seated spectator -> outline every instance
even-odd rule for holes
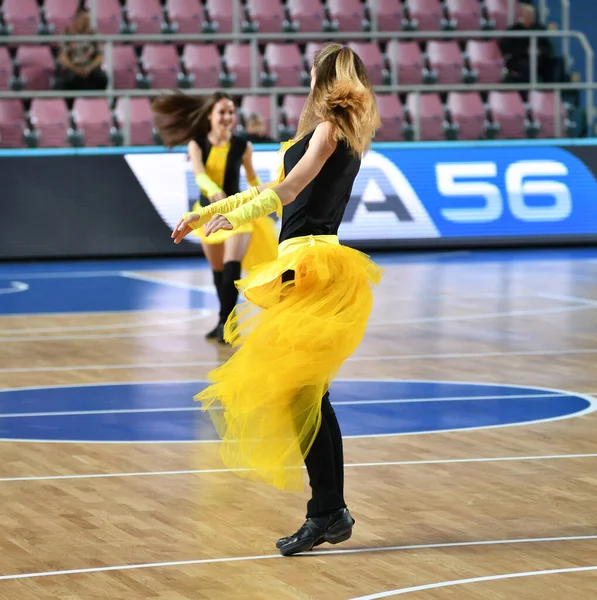
[[[103,53],[97,42],[67,42],[62,45],[61,51],[58,57],[59,67],[56,84],[56,89],[67,90],[104,90],[107,86],[108,79],[101,67],[103,60]],[[90,26],[89,10],[81,6],[75,14],[73,24],[65,29],[65,35],[87,35],[95,33]]]
[[[500,45],[508,71],[507,82],[518,83],[529,83],[531,78],[530,67],[530,38],[523,37],[501,39]],[[565,70],[562,58],[555,55],[551,40],[546,37],[537,37],[537,73],[539,82],[552,83],[565,81]],[[508,31],[545,31],[546,27],[537,22],[535,10],[532,4],[523,4],[521,18],[517,23],[508,28]]]
[[[266,126],[261,116],[257,113],[252,113],[245,122],[246,139],[253,143],[274,143],[275,141],[266,134]]]

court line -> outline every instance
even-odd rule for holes
[[[482,463],[505,462],[514,462],[597,458],[597,452],[588,454],[577,454],[526,456],[492,457],[452,459],[438,459],[403,461],[396,461],[361,463],[346,463],[344,468],[356,468],[408,466]],[[214,469],[197,469],[162,471],[81,474],[65,475],[28,476],[12,477],[0,477],[0,483],[21,482],[30,482],[63,480],[142,477],[193,475],[245,472],[250,469],[238,469],[216,468]]]
[[[25,283],[17,281],[11,281],[10,287],[6,288],[0,289],[0,295],[10,294],[24,292],[29,289],[29,285]]]
[[[512,399],[517,400],[529,398],[533,399],[577,397],[575,393],[567,396],[555,393],[546,394],[532,394],[492,396],[474,396],[423,398],[388,399],[374,400],[353,400],[332,402],[333,406],[352,406],[384,404],[399,404],[445,402],[507,400]],[[204,410],[199,404],[194,406],[138,408],[132,409],[108,409],[86,410],[58,411],[31,412],[19,413],[0,413],[0,418],[30,418],[76,416],[115,414],[162,413],[181,412],[196,412]]]
[[[596,354],[597,348],[579,348],[575,349],[551,350],[534,350],[483,352],[459,353],[382,355],[378,356],[351,356],[344,362],[396,361],[421,360],[443,360],[481,358],[493,358],[523,356],[558,356]],[[103,370],[176,368],[207,366],[219,366],[222,361],[182,361],[180,362],[166,362],[125,364],[81,365],[50,367],[32,367],[0,368],[0,373],[72,371]],[[21,342],[32,341],[51,341],[63,339],[88,339],[83,336],[75,336],[71,337],[55,337],[25,338],[13,341]],[[103,336],[92,336],[96,338],[119,337],[144,337],[144,334],[129,334],[131,335]],[[148,331],[146,335],[155,335]],[[7,340],[0,339],[0,343]]]
[[[586,567],[579,567],[556,569],[495,575],[464,579],[447,581],[404,588],[363,596],[356,597],[351,600],[378,600],[382,599],[414,592],[468,584],[536,576],[582,572],[593,571],[597,570],[597,566],[588,566]]]
[[[215,294],[216,291],[214,285],[195,285],[177,281],[164,279],[157,277],[145,275],[139,273],[128,271],[122,271],[118,274],[122,277],[171,287],[204,293]]]
[[[94,325],[53,327],[26,329],[0,329],[0,335],[4,335],[14,333],[20,334],[31,333],[48,333],[68,331],[89,331],[107,329],[119,329],[149,327],[168,325],[175,325],[179,323],[189,322],[202,319],[214,312],[212,309],[194,309],[192,312],[197,314],[181,316],[177,318],[153,321],[148,321],[137,323],[121,323]],[[25,336],[25,340],[30,339]],[[53,337],[50,339],[57,339]]]
[[[0,575],[0,581],[71,575],[158,568],[255,561],[274,559],[288,559],[279,554],[274,554],[213,558],[121,565],[27,573]],[[515,544],[542,543],[593,540],[597,539],[597,535],[577,536],[542,538],[527,538],[503,540],[489,540],[477,541],[393,546],[374,548],[362,548],[339,550],[317,551],[296,555],[303,558],[370,553],[401,551],[468,547]]]

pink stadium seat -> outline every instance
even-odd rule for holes
[[[406,0],[405,6],[408,10],[408,14],[413,25],[416,23],[417,31],[437,31],[442,29],[443,12],[439,0]]]
[[[473,31],[479,29],[481,25],[483,17],[481,7],[479,0],[446,0],[446,5],[451,19],[455,20],[457,29],[463,31]]]
[[[137,59],[133,46],[127,45],[113,45],[113,87],[116,89],[134,89],[136,86],[136,76],[138,72]],[[104,61],[104,70],[106,66]],[[104,53],[104,60],[106,55]]]
[[[236,45],[231,43],[226,45],[223,56],[228,72],[236,77],[234,85],[237,87],[251,87],[251,51],[249,45],[242,44]],[[256,69],[259,70],[259,65],[256,65]]]
[[[23,132],[26,126],[25,115],[22,102],[16,99],[0,99],[0,147],[9,148],[20,148],[24,146],[23,137]]]
[[[155,143],[153,137],[153,118],[150,100],[146,98],[136,97],[130,99],[130,124],[131,145],[138,146],[152,145]],[[126,100],[123,98],[119,98],[116,103],[115,112],[117,121],[121,129],[124,129],[126,115],[125,104]]]
[[[323,6],[320,0],[288,0],[287,7],[291,22],[296,21],[298,25],[298,32],[302,33],[309,32],[322,32],[325,18]]]
[[[377,0],[377,4],[376,8],[377,12],[377,26],[379,31],[401,31],[403,24],[403,10],[400,0]],[[374,10],[372,0],[369,0],[369,9],[372,19]]]
[[[458,138],[462,140],[474,140],[484,138],[485,134],[486,115],[482,100],[480,96],[477,92],[451,92],[448,96],[447,105],[452,118],[452,122],[459,125],[458,134]]]
[[[10,33],[15,36],[34,35],[37,33],[40,19],[38,6],[35,0],[4,0],[2,6],[4,21],[11,29]]]
[[[554,92],[534,91],[530,91],[528,99],[535,120],[539,121],[540,127],[536,137],[545,138],[552,138],[556,137],[556,124],[558,118],[556,108],[556,96]],[[567,134],[567,112],[564,103],[561,101],[559,118],[560,120],[560,137],[565,137]]]
[[[289,94],[284,97],[282,107],[287,125],[292,128],[296,129],[303,108],[307,97],[306,95],[293,95]]]
[[[20,76],[24,79],[25,89],[30,90],[48,90],[50,87],[50,82],[55,69],[53,58],[49,47],[45,46],[20,46],[17,51],[16,56],[16,61],[20,68]]]
[[[44,7],[45,16],[47,23],[53,26],[55,34],[59,34],[64,32],[67,26],[71,24],[80,1],[76,0],[45,0]]]
[[[399,141],[404,139],[403,135],[404,111],[402,106],[396,95],[392,94],[377,94],[377,104],[380,115],[382,126],[377,132],[375,139],[377,141]]]
[[[280,33],[283,29],[284,15],[284,11],[281,0],[247,0],[246,6],[248,15],[251,22],[258,24],[258,31],[261,33]]]
[[[417,118],[419,114],[419,140],[445,140],[445,135],[443,126],[445,119],[442,104],[438,94],[420,94],[418,98],[416,94],[412,93],[407,96],[407,105],[413,124],[416,128]]]
[[[12,77],[13,71],[12,63],[8,49],[4,46],[0,46],[0,90],[8,90],[9,88],[10,78]]]
[[[171,23],[178,25],[177,33],[200,33],[202,30],[202,25],[204,18],[204,13],[200,0],[167,0],[166,5],[167,10]]]
[[[338,30],[344,32],[361,32],[363,29],[364,16],[363,6],[359,0],[328,0],[327,5],[330,19],[338,24]]]
[[[308,42],[305,47],[305,51],[304,56],[310,70],[311,66],[312,67],[315,55],[322,46],[322,42]]]
[[[437,72],[437,83],[441,84],[456,83],[462,83],[463,77],[464,62],[457,41],[429,41],[427,45],[427,55],[431,69]]]
[[[526,112],[523,102],[519,93],[515,91],[511,92],[494,92],[489,92],[488,103],[494,121],[500,124],[500,129],[495,136],[500,139],[517,139],[527,137],[526,132]]]
[[[398,75],[398,82],[402,84],[408,84],[413,85],[420,84],[422,80],[422,74],[424,66],[423,56],[417,42],[408,42],[392,40],[388,44],[387,49],[387,53],[390,65],[395,65]]]
[[[30,111],[30,115],[32,123],[39,134],[39,147],[68,147],[67,134],[69,127],[69,119],[66,105],[63,99],[53,98],[36,98],[32,100]]]
[[[267,130],[268,132],[270,130],[272,117],[271,110],[271,101],[269,96],[243,96],[241,103],[240,111],[245,119],[252,113],[256,113],[260,115],[266,124]]]
[[[112,126],[112,115],[106,98],[78,98],[74,100],[73,109],[73,118],[77,128],[83,135],[84,142],[86,146],[105,146],[110,145],[110,130]]]
[[[176,88],[178,83],[178,74],[180,70],[177,52],[175,47],[171,45],[155,44],[146,44],[143,48],[141,58],[142,64],[145,71],[148,75],[151,75],[153,88]]]
[[[159,0],[127,0],[126,6],[129,22],[135,26],[135,32],[138,34],[160,34],[161,28],[164,18]]]
[[[118,0],[102,0],[97,3],[97,24],[96,28],[98,33],[107,34],[117,34],[119,33],[122,20],[122,12]]]
[[[376,42],[350,42],[349,45],[360,57],[366,67],[368,75],[372,85],[383,85],[383,77],[384,61],[378,45]]]
[[[502,81],[505,67],[504,59],[498,46],[495,40],[489,40],[485,41],[479,40],[469,40],[466,45],[466,51],[469,61],[471,67],[478,72],[478,77],[477,81],[480,83],[498,83]]]
[[[301,86],[301,74],[303,70],[302,63],[302,58],[297,44],[269,43],[265,46],[264,59],[267,63],[269,72],[276,75],[276,86],[284,87]]]
[[[184,49],[182,58],[188,74],[195,76],[194,77],[193,87],[202,88],[217,88],[220,84],[221,62],[217,48],[211,44],[187,44]]]
[[[234,2],[236,0],[207,0],[206,7],[211,23],[218,23],[217,33],[231,33],[233,30]],[[240,18],[242,19],[242,14]]]
[[[508,0],[485,0],[485,4],[489,20],[495,22],[495,29],[500,30],[505,30],[508,26]],[[514,23],[518,20],[522,13],[521,7],[516,1],[515,10]]]

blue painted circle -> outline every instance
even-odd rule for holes
[[[210,419],[191,398],[208,384],[202,382],[169,382],[56,387],[0,391],[0,438],[14,440],[113,442],[184,442],[211,441],[217,439]],[[486,384],[416,381],[375,381],[346,380],[333,382],[331,397],[345,437],[395,435],[512,425],[555,419],[593,410],[595,406],[589,398],[573,393],[524,387],[514,387]]]

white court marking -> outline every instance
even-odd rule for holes
[[[229,557],[188,560],[124,565],[28,573],[20,573],[0,576],[0,580],[11,580],[95,573],[181,566],[242,562],[286,558],[278,554]],[[363,548],[340,550],[317,551],[296,555],[304,558],[343,555],[384,552],[450,548],[518,544],[597,540],[597,535],[590,536],[578,536],[543,538],[532,538],[501,540],[492,540],[430,544],[393,546],[374,548]]]
[[[588,566],[586,567],[578,567],[547,570],[505,574],[455,580],[441,582],[397,589],[392,591],[384,592],[354,598],[351,600],[378,600],[409,593],[454,586],[484,582],[539,576],[560,574],[584,572],[593,571],[597,570],[597,566]]]
[[[357,468],[380,467],[436,465],[505,462],[536,461],[551,460],[584,459],[597,458],[597,453],[577,454],[530,456],[489,457],[479,458],[451,459],[420,460],[387,462],[357,463],[344,464],[345,468]],[[218,468],[216,469],[204,469],[134,472],[59,475],[34,476],[6,477],[0,478],[0,483],[21,482],[37,482],[61,480],[116,478],[193,475],[225,473],[235,473],[247,471],[249,469],[236,469]]]
[[[118,274],[125,278],[127,278],[171,287],[204,293],[215,294],[216,292],[214,285],[196,285],[174,280],[163,279],[158,277],[146,275],[139,273],[128,271],[123,271]]]
[[[331,402],[335,406],[358,406],[363,405],[424,403],[443,402],[476,401],[508,400],[556,398],[567,397],[554,393],[534,394],[483,396],[440,397],[424,398],[385,399],[375,400],[359,400],[339,401]],[[132,409],[106,409],[84,410],[31,412],[19,413],[0,413],[0,418],[24,418],[35,417],[76,416],[114,414],[159,413],[182,412],[194,412],[203,410],[201,406],[167,407],[159,407]],[[221,410],[220,406],[210,410]]]
[[[25,283],[17,281],[11,281],[10,287],[0,289],[0,295],[4,295],[9,294],[25,292],[29,289],[29,285]]]

